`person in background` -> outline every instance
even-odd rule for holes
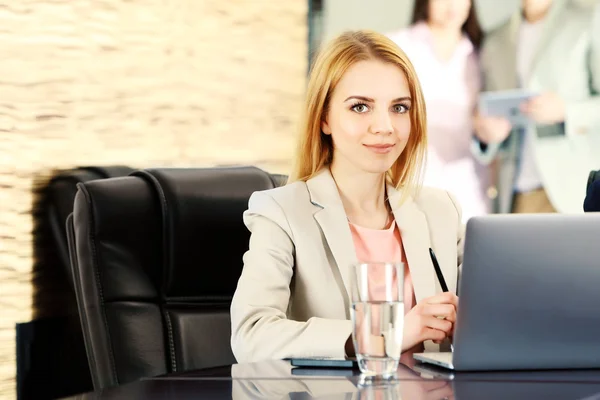
[[[586,195],[584,202],[584,212],[600,212],[600,170],[595,171],[591,171],[589,177],[587,188]]]
[[[463,220],[490,212],[491,202],[487,192],[490,180],[489,168],[476,160],[471,151],[473,132],[472,121],[480,89],[480,70],[478,54],[483,35],[472,0],[415,0],[411,27],[387,35],[407,53],[416,70],[426,99],[428,130],[428,156],[424,184],[442,188],[454,193],[463,208]]]
[[[287,185],[279,188],[253,193],[243,219],[251,233],[249,249],[244,255],[242,272],[231,304],[232,349],[238,363],[297,357],[342,357],[354,354],[350,313],[350,267],[358,261],[404,262],[404,323],[402,352],[419,350],[438,351],[440,344],[452,336],[457,307],[456,284],[463,251],[463,230],[460,207],[452,195],[445,190],[421,187],[420,174],[426,149],[426,120],[424,100],[414,68],[404,53],[389,38],[375,32],[359,31],[342,34],[320,50],[310,73],[294,168]],[[441,293],[429,252],[430,247],[435,251],[449,288],[448,292]]]
[[[507,22],[487,35],[482,48],[481,57],[485,91],[495,91],[520,88],[535,93],[534,97],[522,104],[521,109],[533,121],[525,129],[514,129],[507,119],[482,115],[475,117],[476,139],[473,143],[473,153],[483,164],[497,162],[497,173],[494,179],[498,194],[495,204],[495,212],[535,213],[540,212],[581,212],[582,191],[588,171],[600,165],[600,152],[593,144],[600,135],[600,3],[593,8],[568,0],[523,0],[521,9]]]

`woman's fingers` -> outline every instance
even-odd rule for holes
[[[431,328],[442,332],[445,335],[441,339],[444,339],[448,335],[450,335],[453,329],[453,323],[447,320],[441,319],[434,317],[428,316],[430,317],[424,317],[424,324],[426,328]],[[441,340],[437,338],[436,338],[436,340]]]
[[[456,320],[456,313],[458,301],[458,297],[454,294],[450,292],[446,292],[423,300],[408,313],[405,320],[405,325],[403,350],[423,341],[430,340],[438,344],[445,340],[449,337],[453,337],[454,323]]]
[[[442,341],[446,338],[446,334],[444,331],[432,328],[424,328],[422,340],[420,341],[430,340],[435,342],[436,341]]]
[[[455,323],[456,319],[456,309],[454,305],[450,304],[427,304],[423,306],[422,315],[427,316],[432,316],[445,319],[448,321]]]

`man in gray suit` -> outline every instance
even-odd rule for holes
[[[532,122],[525,128],[514,129],[506,119],[480,115],[475,118],[476,139],[473,144],[473,153],[483,164],[493,164],[495,186],[491,187],[489,192],[495,199],[495,212],[580,212],[588,173],[600,165],[600,3],[586,6],[572,0],[523,0],[521,10],[506,23],[488,34],[482,48],[481,58],[485,92],[520,88],[537,94],[520,107]]]

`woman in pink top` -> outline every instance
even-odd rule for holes
[[[482,39],[482,33],[477,18],[475,8],[471,0],[416,0],[412,24],[409,28],[389,35],[408,55],[416,70],[422,86],[427,107],[428,137],[428,159],[424,184],[445,189],[456,195],[463,208],[463,219],[488,213],[490,209],[490,201],[486,194],[489,183],[488,169],[476,161],[472,155],[471,146],[473,135],[472,118],[481,84],[478,52]]]

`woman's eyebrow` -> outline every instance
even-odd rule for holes
[[[357,95],[352,95],[344,100],[344,102],[346,102],[353,99],[359,100],[367,102],[374,102],[375,100],[369,97]],[[410,96],[402,96],[404,97],[399,97],[391,101],[394,102],[392,103],[409,100],[407,101],[412,101],[412,100]]]

